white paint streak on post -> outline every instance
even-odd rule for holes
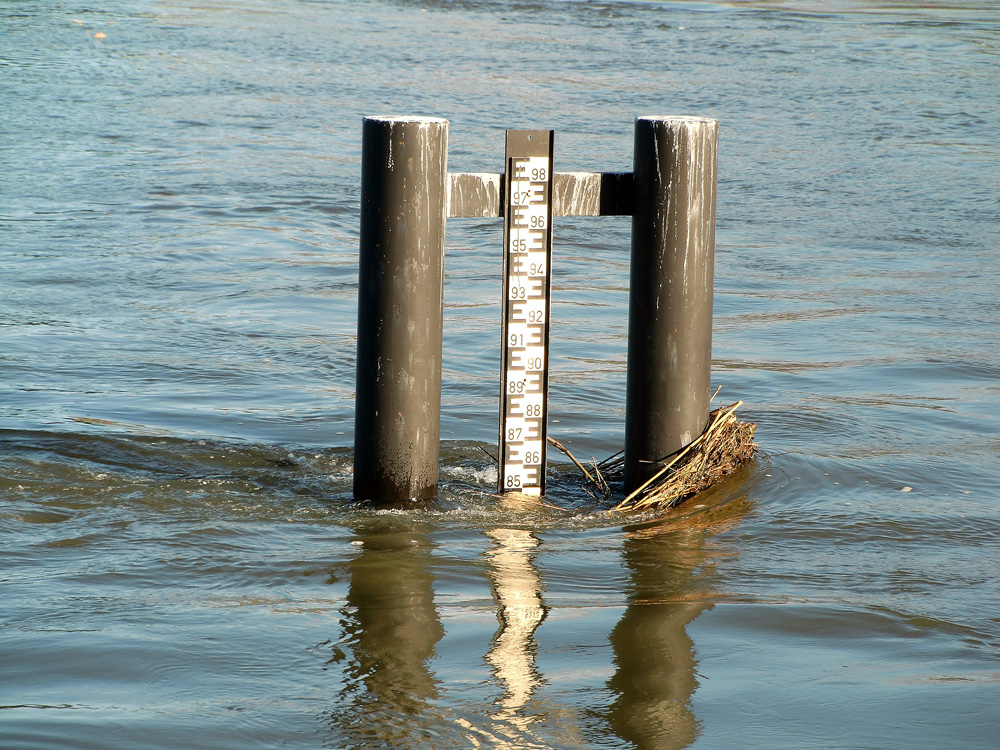
[[[591,216],[632,215],[632,173],[600,173],[572,172],[570,173],[556,173],[553,188],[553,214],[557,216]]]
[[[630,493],[657,471],[662,460],[683,448],[703,432],[709,419],[718,121],[693,117],[642,117],[636,119],[633,183],[633,212],[626,406],[625,491]]]
[[[553,216],[624,216],[632,214],[632,173],[623,173],[558,172],[554,174],[552,208]],[[504,175],[496,173],[450,173],[448,188],[448,218],[500,217],[500,195]]]
[[[359,500],[388,504],[433,497],[438,490],[444,254],[447,190],[448,121],[436,118],[395,117],[368,117],[363,121],[358,336],[354,474],[354,496]]]
[[[473,218],[500,217],[500,195],[502,174],[494,173],[449,173],[448,178],[448,217]]]

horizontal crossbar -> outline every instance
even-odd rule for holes
[[[552,194],[552,208],[554,216],[627,216],[632,214],[632,173],[557,172],[554,176]],[[448,173],[448,218],[495,217],[502,216],[502,191],[503,175],[494,173]]]

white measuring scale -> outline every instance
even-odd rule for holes
[[[539,496],[544,495],[545,475],[549,331],[553,130],[508,130],[506,136],[506,183],[504,207],[504,289],[501,388],[499,492],[516,492]]]

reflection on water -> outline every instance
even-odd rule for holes
[[[434,602],[433,577],[430,568],[430,546],[422,534],[410,530],[388,527],[359,534],[356,542],[362,551],[348,566],[350,580],[343,626],[347,644],[352,652],[341,691],[339,709],[332,714],[330,723],[352,742],[352,747],[407,746],[427,739],[428,722],[415,721],[414,717],[426,714],[430,701],[439,696],[439,687],[427,664],[444,632]]]
[[[640,748],[683,748],[692,743],[698,735],[698,723],[690,707],[690,699],[697,686],[695,649],[685,627],[711,605],[707,600],[707,573],[700,567],[705,564],[704,531],[690,528],[677,529],[668,523],[631,531],[624,540],[623,557],[630,574],[627,610],[610,635],[617,670],[608,684],[617,695],[607,716],[616,734]]]
[[[489,572],[500,625],[486,659],[504,690],[498,712],[493,715],[497,732],[511,742],[500,746],[516,747],[519,738],[527,734],[535,718],[524,710],[541,680],[536,668],[537,643],[533,636],[548,612],[541,598],[542,582],[532,559],[540,542],[531,532],[517,529],[497,528],[486,533],[499,545],[488,553],[491,564]]]
[[[456,607],[469,614],[453,597],[435,566],[442,564],[441,551],[427,534],[412,528],[404,515],[355,531],[358,555],[342,568],[349,577],[343,610],[343,636],[327,664],[339,663],[343,676],[329,720],[332,746],[545,748],[594,744],[643,748],[684,748],[696,740],[700,728],[690,704],[697,685],[695,648],[686,627],[711,605],[713,570],[707,540],[721,525],[694,515],[601,536],[594,553],[607,560],[609,543],[618,549],[621,566],[611,578],[607,568],[583,573],[574,585],[558,579],[561,556],[579,553],[562,547],[559,538],[546,539],[545,531],[498,526],[482,532],[473,542],[484,547],[476,559],[489,586],[498,626],[491,639],[485,627],[478,627],[462,653],[471,663],[480,657],[491,670],[472,697],[457,699],[452,687],[437,672],[445,668],[435,654]],[[604,633],[612,649],[599,652],[604,663],[574,662],[564,645],[542,649],[560,636],[565,619],[541,643],[538,636],[554,607],[575,611],[586,604],[564,598],[573,585],[596,589],[605,603],[624,597],[623,615]],[[603,691],[590,689],[567,705],[553,688],[568,669],[587,674],[590,683],[603,669],[614,670]],[[545,603],[546,574],[559,594],[559,605]],[[731,519],[732,509],[719,509]],[[543,663],[554,671],[547,677]]]

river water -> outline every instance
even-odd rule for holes
[[[996,748],[1000,729],[1000,15],[994,3],[813,2],[649,3],[518,1],[123,0],[111,3],[8,0],[0,11],[0,747],[17,748],[897,748]],[[554,128],[557,170],[630,171],[634,116],[688,114],[721,120],[713,384],[758,427],[759,459],[724,484],[667,514],[613,514],[580,491],[575,471],[558,454],[550,459],[549,508],[508,505],[493,496],[499,355],[500,229],[497,219],[448,222],[440,498],[422,509],[378,510],[354,505],[351,494],[361,118],[385,113],[449,118],[451,171],[502,171],[504,128]],[[582,457],[604,457],[622,448],[629,219],[560,218],[554,231],[550,433]]]

